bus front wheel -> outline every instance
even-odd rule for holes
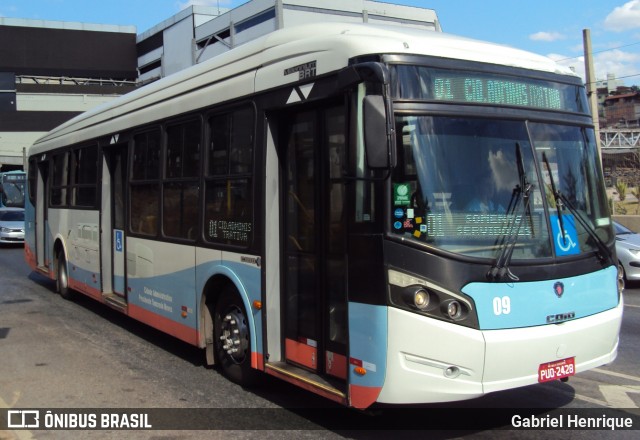
[[[258,372],[251,367],[250,323],[244,305],[236,289],[231,286],[226,286],[222,292],[216,304],[214,322],[214,337],[217,361],[220,365],[223,373],[230,380],[242,386],[250,386],[255,384]]]

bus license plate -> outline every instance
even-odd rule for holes
[[[575,357],[565,359],[542,364],[539,366],[538,375],[538,382],[540,383],[547,382],[564,378],[575,375]]]

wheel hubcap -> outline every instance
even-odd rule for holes
[[[233,308],[227,312],[222,320],[221,327],[221,334],[220,339],[222,342],[222,348],[235,363],[241,363],[244,359],[249,346],[248,337],[248,329],[245,317],[241,311],[237,308]]]

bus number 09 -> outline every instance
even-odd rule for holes
[[[502,315],[506,315],[510,314],[511,309],[510,298],[511,297],[506,296],[502,297],[495,297],[493,300],[493,311],[496,316]]]

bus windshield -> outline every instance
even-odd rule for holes
[[[25,175],[21,173],[19,174],[0,174],[0,189],[1,187],[0,196],[0,206],[9,207],[24,207],[25,195]]]
[[[575,255],[597,250],[597,244],[585,227],[603,230],[598,235],[608,242],[613,237],[608,219],[606,201],[598,184],[597,153],[592,130],[571,126],[490,119],[424,116],[400,116],[396,121],[401,143],[399,147],[399,163],[393,177],[391,232],[407,239],[437,247],[450,252],[476,257],[497,258],[507,240],[514,239],[513,260]],[[562,194],[567,206],[557,202],[557,191]]]

